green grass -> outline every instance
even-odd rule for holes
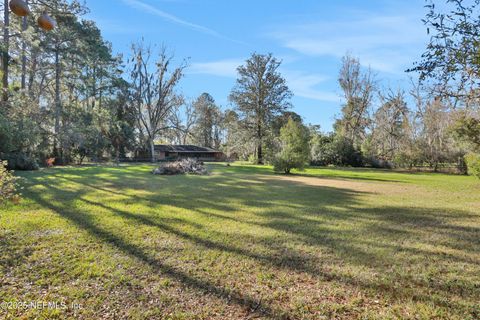
[[[410,174],[368,169],[332,169],[312,168],[292,176],[274,175],[268,167],[234,165],[230,167],[219,164],[210,166],[212,174],[208,176],[151,176],[149,166],[57,168],[22,174],[25,188],[21,205],[0,206],[0,302],[36,301],[65,303],[67,308],[0,310],[0,318],[62,319],[69,317],[88,319],[246,319],[253,318],[320,319],[479,319],[480,312],[480,182],[471,177],[430,174]],[[81,305],[80,309],[71,308],[72,302]]]

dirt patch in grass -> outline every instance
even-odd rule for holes
[[[415,185],[410,185],[406,183],[372,182],[366,182],[350,179],[327,178],[319,177],[311,177],[299,175],[283,175],[279,174],[277,175],[258,175],[258,180],[263,181],[274,180],[283,181],[316,187],[330,187],[344,189],[348,189],[356,192],[389,195],[387,194],[409,193],[422,188]]]

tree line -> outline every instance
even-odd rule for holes
[[[2,103],[0,113],[0,158],[8,161],[9,168],[34,169],[40,165],[78,163],[86,160],[155,159],[154,145],[158,143],[193,144],[221,150],[230,158],[248,160],[259,164],[272,163],[280,170],[286,172],[309,163],[315,165],[398,167],[431,166],[435,171],[445,163],[464,168],[466,159],[473,163],[478,162],[480,127],[478,100],[478,0],[468,6],[460,1],[447,1],[450,11],[439,12],[431,3],[425,21],[432,36],[425,53],[411,69],[413,79],[411,89],[385,88],[369,68],[361,65],[358,59],[347,54],[342,60],[338,80],[344,103],[331,132],[325,132],[317,125],[305,124],[300,116],[292,111],[292,93],[279,70],[281,62],[271,54],[253,53],[237,70],[238,76],[229,96],[233,108],[226,109],[218,105],[210,94],[205,93],[193,99],[186,98],[178,89],[188,67],[188,60],[177,60],[166,47],[151,47],[143,42],[133,44],[128,58],[113,54],[111,44],[104,40],[95,22],[82,18],[88,10],[81,2],[61,0],[30,0],[31,9],[40,11],[47,7],[59,26],[49,33],[42,32],[30,17],[22,19],[8,14],[7,0],[3,6],[4,14],[2,48]]]

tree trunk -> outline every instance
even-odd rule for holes
[[[60,125],[60,118],[62,113],[62,109],[60,91],[60,84],[61,72],[60,57],[59,53],[60,49],[58,44],[55,51],[55,114],[54,137],[54,153],[55,157],[59,158],[62,153],[59,145]],[[60,159],[60,161],[63,165],[63,159]]]
[[[95,66],[92,71],[92,78],[93,82],[92,91],[92,95],[91,110],[94,110],[96,105],[96,97],[97,93],[96,82],[96,71]]]
[[[100,76],[100,78],[99,82],[100,88],[98,90],[99,92],[98,93],[99,97],[98,102],[99,109],[103,108],[102,107],[103,91],[102,84],[103,86],[102,80],[102,76]]]
[[[2,90],[3,88],[2,97],[2,102],[8,102],[8,94],[9,80],[8,82],[9,74],[9,40],[10,40],[9,21],[10,16],[9,9],[9,0],[4,0],[4,34],[2,58],[2,69],[3,73],[2,82]]]
[[[30,56],[31,58],[31,66],[29,71],[28,88],[29,95],[32,100],[34,99],[34,91],[33,93],[34,86],[35,76],[37,72],[38,56],[38,50],[33,48]]]
[[[257,164],[264,164],[263,161],[262,144],[261,142],[260,142],[257,147]]]
[[[23,39],[22,44],[22,48],[21,53],[22,57],[22,61],[21,82],[21,89],[24,90],[26,89],[26,66],[27,62],[26,49],[27,45],[25,39]],[[26,31],[28,26],[28,22],[27,17],[23,17],[22,20],[22,34]],[[28,5],[28,0],[26,2]]]
[[[154,140],[152,137],[150,140],[150,144],[151,158],[151,162],[154,163],[156,162],[155,155],[155,149]]]
[[[263,135],[262,134],[262,126],[260,120],[257,120],[257,129],[256,127],[257,135],[257,158],[257,164],[263,164],[262,139]]]

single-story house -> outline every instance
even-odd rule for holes
[[[221,161],[225,160],[225,154],[220,151],[205,147],[201,147],[193,145],[155,145],[155,158],[158,160],[175,160],[185,158],[193,158],[202,161]]]

